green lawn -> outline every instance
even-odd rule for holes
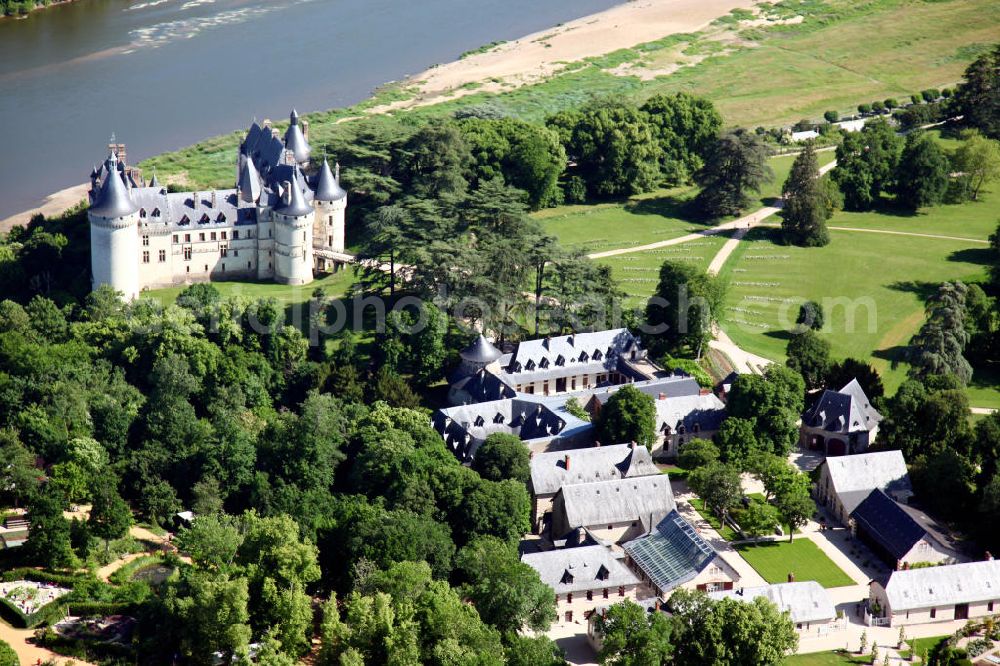
[[[905,650],[901,652],[901,656],[908,657],[914,653],[918,656],[922,656],[925,651],[929,654],[939,643],[949,638],[949,635],[940,636],[912,639],[908,639],[907,642],[910,646],[910,650]]]
[[[721,537],[728,541],[732,541],[738,537],[737,533],[728,525],[723,525],[717,516],[707,508],[701,498],[695,497],[690,500],[691,504],[702,517],[719,533]]]
[[[784,666],[841,666],[851,664],[871,664],[871,654],[859,656],[853,653],[848,654],[842,650],[835,651],[793,655],[785,659],[780,663]]]
[[[787,582],[789,573],[793,573],[796,581],[815,581],[826,588],[854,585],[854,581],[849,577],[815,544],[807,538],[801,537],[790,542],[784,539],[777,541],[765,542],[755,545],[737,545],[736,549],[747,562],[769,583],[780,583]]]
[[[341,297],[346,295],[355,279],[354,272],[349,269],[328,275],[309,284],[300,286],[283,285],[272,282],[216,282],[212,283],[224,297],[241,296],[254,300],[262,298],[273,298],[280,304],[286,307],[308,301],[316,288],[323,288],[328,297]],[[144,292],[144,297],[159,299],[164,305],[173,303],[187,285],[178,286]]]

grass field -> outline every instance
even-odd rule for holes
[[[271,282],[216,282],[212,283],[224,297],[242,296],[252,300],[274,298],[281,306],[288,307],[307,302],[316,288],[322,288],[328,297],[339,297],[346,296],[355,279],[353,271],[348,269],[328,275],[309,284],[301,286],[283,285]],[[186,287],[186,285],[172,287],[144,292],[143,297],[157,299],[165,305],[173,303]]]
[[[907,643],[909,644],[911,650],[903,650],[900,655],[906,657],[914,654],[921,657],[926,651],[928,655],[935,646],[950,637],[948,635],[940,636],[912,639],[908,639]]]
[[[780,663],[784,666],[842,666],[852,664],[871,664],[871,655],[857,655],[853,653],[849,654],[841,650],[834,652],[824,652],[793,655],[785,659]]]
[[[826,588],[847,586],[856,584],[825,553],[809,539],[801,537],[791,542],[785,540],[766,542],[755,545],[739,545],[735,547],[740,554],[768,583],[780,583],[787,582],[789,573],[793,573],[796,581],[815,581]]]

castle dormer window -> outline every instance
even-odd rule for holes
[[[199,221],[201,223],[206,223],[210,222],[210,219],[206,212],[201,217]]]
[[[580,363],[584,363],[589,361],[589,355],[585,352],[581,352],[579,359]]]
[[[190,218],[186,214],[180,219],[179,224],[182,225],[186,225],[190,223]]]
[[[533,360],[530,360],[526,363],[525,368],[527,371],[531,371],[535,369],[535,364]]]
[[[595,351],[593,355],[593,360],[596,361],[600,361],[603,357],[601,350],[595,350]]]
[[[485,422],[484,418],[480,415],[475,418],[474,423],[476,427],[483,427],[485,423]]]
[[[146,218],[147,216],[146,210],[144,208],[140,208],[139,214],[140,218]]]
[[[498,413],[499,414],[496,414],[493,420],[494,425],[495,424],[500,424],[504,423],[505,418],[502,414]]]
[[[539,367],[544,369],[549,367],[549,362],[547,358],[543,358],[539,363]]]
[[[152,217],[160,217],[161,213],[159,209],[158,208],[154,208],[152,212]]]
[[[216,218],[216,222],[225,222],[226,218],[224,213],[220,212]]]
[[[555,362],[556,366],[564,366],[565,364],[565,357],[561,355],[560,355],[556,358]]]

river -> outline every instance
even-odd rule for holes
[[[39,204],[45,195],[85,181],[93,164],[103,160],[111,133],[126,144],[132,162],[218,134],[247,127],[253,117],[283,119],[294,105],[300,112],[350,105],[364,99],[379,85],[457,58],[462,52],[496,40],[509,40],[613,6],[621,0],[82,0],[37,11],[24,20],[0,19],[0,127],[4,127],[0,155],[0,219]]]

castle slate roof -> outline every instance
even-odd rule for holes
[[[288,216],[303,216],[313,212],[312,206],[308,204],[309,199],[306,193],[307,188],[300,179],[298,168],[291,170],[290,178],[283,187],[284,190],[278,204],[274,208],[275,211]]]
[[[850,513],[876,488],[882,489],[890,496],[903,499],[912,495],[912,489],[905,461],[901,451],[895,450],[834,457],[829,457],[824,461],[833,487],[846,511]]]
[[[163,187],[145,187],[132,190],[133,198],[141,213],[146,212],[141,222],[151,224],[164,224],[179,230],[189,230],[207,228],[217,225],[222,226],[255,223],[257,218],[256,206],[238,200],[236,189],[215,190],[206,192],[186,192],[170,193]]]
[[[561,511],[564,515],[566,524],[571,528],[635,521],[640,521],[648,530],[677,508],[675,502],[668,476],[660,474],[589,483],[571,484],[562,486],[554,502],[554,511]]]
[[[725,405],[715,394],[708,393],[703,395],[689,395],[655,400],[657,419],[656,423],[658,431],[666,433],[666,427],[676,434],[682,426],[688,434],[693,433],[697,424],[699,431],[713,431],[717,430],[726,416]]]
[[[460,352],[461,359],[474,363],[487,364],[501,357],[502,353],[483,336],[485,335],[479,334],[477,338],[467,347]]]
[[[651,475],[659,475],[660,471],[652,461],[649,451],[643,446],[632,447],[628,444],[585,448],[536,454],[530,461],[532,490],[537,495],[555,494],[564,485],[596,482]]]
[[[892,612],[969,603],[985,602],[1000,599],[1000,560],[983,561],[912,569],[892,572],[884,588]]]
[[[685,375],[672,375],[648,380],[632,382],[629,386],[655,399],[662,397],[673,398],[685,396],[699,396],[700,388],[695,378]],[[612,394],[621,389],[624,385],[603,387],[593,392],[593,397],[602,404],[606,403]]]
[[[507,354],[500,359],[502,370],[501,378],[510,385],[582,374],[599,374],[617,370],[629,373],[628,368],[621,368],[619,362],[623,354],[634,349],[639,352],[638,340],[625,328],[587,332],[520,342],[511,354]],[[638,373],[630,373],[638,379],[646,379]]]
[[[482,368],[476,372],[451,382],[454,389],[466,392],[473,402],[482,401],[491,401],[516,397],[516,392],[495,375]],[[462,372],[460,367],[452,376],[458,376]]]
[[[124,217],[136,212],[139,208],[133,200],[119,170],[117,156],[112,152],[108,157],[105,163],[105,173],[101,187],[95,200],[89,209],[93,214],[108,218]]]
[[[306,162],[309,158],[311,150],[302,132],[299,122],[299,118],[297,112],[293,109],[290,116],[290,124],[286,131],[284,136],[285,140],[284,148],[292,152],[296,162],[301,163]]]
[[[564,594],[604,588],[612,589],[621,586],[638,585],[639,580],[606,545],[591,545],[525,554],[520,560],[537,571],[541,580],[552,588],[556,594]]]
[[[788,613],[793,623],[804,623],[828,621],[836,618],[836,609],[827,591],[815,581],[804,581],[743,588],[736,590],[722,591],[709,593],[709,597],[718,600],[728,598],[748,602],[759,597],[763,597],[777,606],[780,611]]]
[[[624,549],[627,554],[662,593],[666,592],[695,578],[717,555],[715,551],[674,508],[648,534],[624,544]]]
[[[252,159],[245,155],[241,154],[240,158],[239,175],[237,185],[239,192],[240,199],[246,203],[256,203],[260,198],[262,192],[261,179]]]
[[[845,434],[853,432],[869,431],[876,427],[882,418],[871,404],[857,380],[854,379],[839,391],[825,390],[815,404],[807,410],[803,416],[803,423],[808,426],[836,433]]]
[[[314,189],[315,191],[315,198],[322,201],[335,201],[346,197],[347,193],[341,187],[331,171],[327,159],[324,157],[322,165],[316,177]]]
[[[929,534],[896,502],[878,487],[871,491],[867,498],[858,505],[850,515],[856,521],[859,530],[863,529],[872,538],[888,553],[898,560],[903,558],[914,546]]]

